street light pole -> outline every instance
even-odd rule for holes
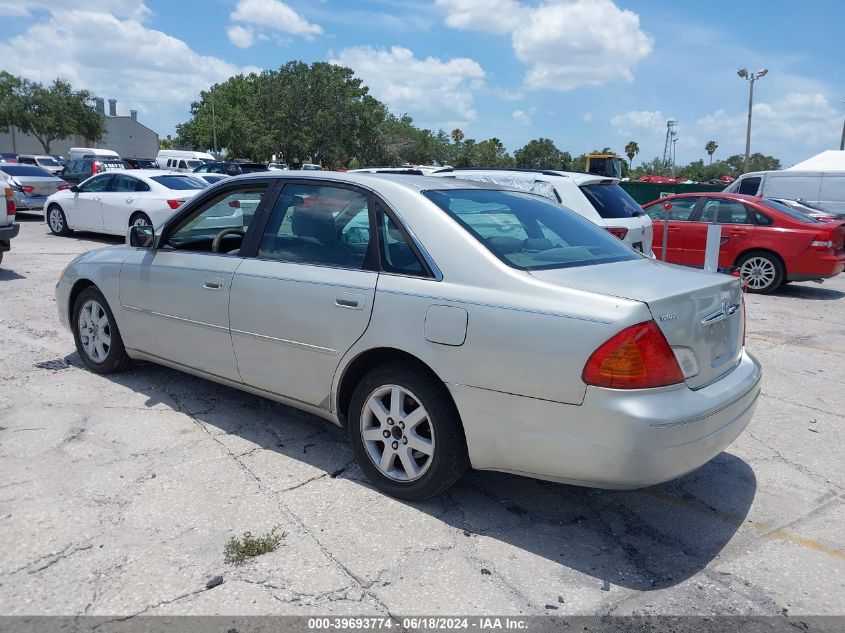
[[[754,73],[749,73],[744,67],[737,72],[740,77],[746,79],[749,83],[749,100],[747,122],[746,144],[745,153],[743,164],[743,173],[747,173],[750,154],[751,136],[751,130],[753,103],[753,94],[754,82],[767,74],[768,70],[764,68]]]
[[[217,143],[216,125],[216,121],[214,103],[214,88],[212,85],[211,92],[211,103],[212,117],[213,139],[214,152],[215,158],[219,158]]]

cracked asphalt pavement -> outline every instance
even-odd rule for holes
[[[633,492],[593,490],[486,472],[471,472],[448,493],[423,503],[398,502],[373,490],[355,465],[344,431],[305,413],[166,368],[140,363],[124,374],[102,377],[85,370],[57,317],[53,289],[62,268],[78,253],[121,240],[87,234],[53,237],[38,216],[19,216],[22,227],[0,271],[0,615],[89,614],[125,618],[140,614],[370,614],[654,614],[845,615],[845,430],[842,413],[845,402],[845,279],[790,285],[773,296],[748,296],[748,347],[764,365],[763,395],[749,428],[728,450],[696,472],[668,484]],[[259,535],[276,526],[286,535],[278,549],[233,568],[223,563],[225,541],[246,531]],[[224,582],[208,590],[206,583],[219,574]]]

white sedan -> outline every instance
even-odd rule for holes
[[[44,204],[45,218],[53,234],[65,236],[76,230],[80,230],[119,235],[125,235],[129,225],[144,225],[161,226],[182,204],[207,187],[208,183],[191,175],[162,170],[117,170],[95,175],[80,184],[58,192],[48,197]]]

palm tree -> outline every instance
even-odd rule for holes
[[[625,149],[625,153],[629,159],[629,169],[632,165],[632,162],[635,155],[639,152],[639,148],[638,143],[634,141],[631,141],[626,144]]]
[[[713,155],[718,148],[718,143],[712,140],[711,140],[706,143],[705,148],[710,157],[710,165],[712,166]]]
[[[451,136],[455,144],[460,143],[464,138],[464,133],[461,129],[457,128],[451,131]]]

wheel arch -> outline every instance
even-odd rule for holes
[[[137,216],[142,215],[146,216],[152,223],[152,219],[147,211],[140,209],[136,209],[131,211],[128,217],[127,223],[127,227],[130,226],[133,221]]]
[[[395,361],[408,361],[413,363],[425,372],[445,386],[442,380],[430,366],[415,355],[401,349],[390,347],[378,347],[362,351],[344,367],[338,385],[335,401],[337,418],[341,425],[345,427],[348,419],[348,410],[355,388],[363,376],[376,367]],[[456,411],[457,406],[450,394],[449,396]],[[447,394],[450,391],[446,387]]]
[[[93,281],[87,278],[80,278],[74,283],[68,296],[68,304],[66,308],[69,323],[73,323],[73,307],[79,294],[88,287],[94,287],[101,292],[102,292]]]
[[[734,266],[738,266],[742,259],[747,256],[752,254],[759,253],[769,255],[776,259],[781,264],[785,276],[788,271],[784,258],[773,250],[766,248],[748,248],[738,254],[734,261]]]

